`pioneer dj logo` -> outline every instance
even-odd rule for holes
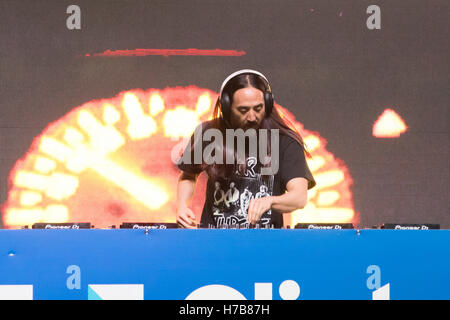
[[[81,228],[77,225],[76,224],[72,225],[55,225],[47,224],[45,227],[45,229],[78,229]]]
[[[397,225],[393,228],[396,230],[429,230],[429,227],[425,226],[426,225],[416,226],[407,226]]]
[[[338,225],[333,225],[325,226],[310,224],[312,225],[308,225],[307,229],[326,229],[331,230],[333,229],[338,230],[342,229],[342,226]]]
[[[133,225],[132,229],[167,229],[167,226],[163,225],[146,226],[139,225],[135,224],[136,225]]]

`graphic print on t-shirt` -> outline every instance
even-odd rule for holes
[[[262,175],[256,172],[257,159],[251,156],[247,160],[247,167],[244,173],[237,171],[229,177],[225,178],[221,178],[213,182],[214,188],[212,199],[212,211],[217,228],[230,227],[247,228],[249,225],[247,217],[249,204],[252,199],[256,199],[272,195],[273,189],[273,184],[274,176]],[[271,217],[271,209],[267,212],[263,213],[259,222],[259,227],[265,227],[270,225]]]

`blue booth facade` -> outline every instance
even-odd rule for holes
[[[450,271],[450,230],[308,230],[190,230],[178,229],[156,230],[95,230],[0,230],[0,299],[82,299],[142,299],[157,300],[216,299],[280,300],[345,299],[449,299]]]

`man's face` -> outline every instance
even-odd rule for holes
[[[257,130],[259,128],[265,115],[264,93],[258,89],[251,87],[247,87],[238,90],[234,93],[232,106],[231,107],[231,114],[230,118],[231,124],[234,128],[241,128],[245,130],[252,128]]]

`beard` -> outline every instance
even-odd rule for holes
[[[262,121],[257,122],[243,124],[245,125],[241,128],[244,130],[244,131],[250,129],[254,129],[256,130],[261,129],[262,125]]]
[[[263,124],[264,118],[257,121],[251,122],[241,122],[240,119],[235,118],[231,118],[229,123],[232,129],[240,129],[244,130],[253,129],[257,130],[261,128]]]
[[[259,129],[259,125],[257,124],[246,124],[243,129],[245,131],[251,129],[253,129],[258,130]]]

